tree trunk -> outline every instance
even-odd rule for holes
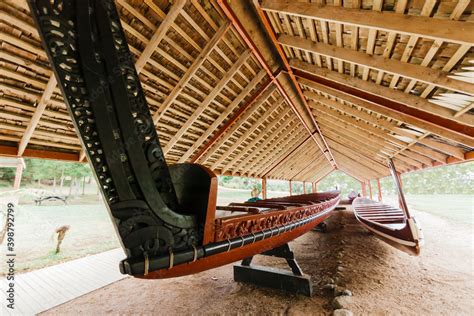
[[[53,180],[53,193],[57,192],[56,191],[56,177],[54,177]]]
[[[84,197],[85,193],[85,185],[86,179],[84,175],[82,183],[82,194]]]
[[[71,196],[72,192],[72,190],[75,180],[75,178],[73,178],[72,180],[71,178],[69,189],[69,194],[67,195]]]
[[[78,196],[80,195],[80,192],[81,182],[79,178],[76,181],[75,191],[75,195]]]
[[[60,188],[60,194],[62,194],[64,181],[64,169],[63,167],[61,175]]]

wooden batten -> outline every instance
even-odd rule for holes
[[[210,5],[199,0],[153,1],[116,0],[116,4],[128,44],[168,163],[198,162],[222,174],[269,179],[316,182],[336,168],[365,183],[388,175],[386,160],[391,158],[402,173],[472,160],[474,144],[474,85],[470,80],[472,72],[474,33],[470,0],[456,0],[445,6],[431,0],[422,1],[414,5],[407,1],[396,1],[393,5],[379,0],[343,2],[297,2],[275,0],[253,1],[247,5],[255,14],[240,16],[239,4],[223,0],[211,1]],[[0,8],[0,19],[4,23],[0,33],[0,142],[0,155],[54,159],[85,162],[87,156],[80,144],[25,0],[9,1],[8,9]]]

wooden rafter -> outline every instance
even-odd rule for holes
[[[247,60],[250,54],[250,50],[246,50],[239,58],[223,77],[217,84],[214,88],[194,111],[193,113],[170,140],[167,143],[163,150],[165,154],[175,145],[188,129],[207,108],[210,104],[221,91],[224,87],[232,78],[239,69]]]
[[[292,72],[285,54],[277,41],[276,37],[269,20],[263,11],[258,0],[253,0],[253,3],[262,22],[281,59],[282,59],[284,66],[288,72],[290,78],[303,103],[305,111],[309,111],[309,107],[304,97],[295,77]],[[336,167],[337,164],[321,132],[317,123],[311,115],[310,116],[313,125],[317,132],[317,134],[312,131],[301,116],[293,102],[289,97],[281,84],[277,81],[276,83],[282,95],[293,109],[296,114],[310,135],[310,136],[326,157],[330,164]],[[227,16],[236,24],[241,24],[239,23],[232,14]],[[229,7],[221,0],[218,2],[224,7]],[[243,33],[244,37],[249,38],[244,29]],[[260,53],[258,55],[262,57]]]
[[[267,86],[261,92],[256,99],[253,99],[251,104],[246,110],[244,114],[226,131],[226,135],[232,135],[239,127],[243,123],[250,117],[251,117],[256,110],[265,102],[268,97],[273,94],[276,89],[276,85],[271,84]],[[197,160],[195,161],[200,161],[203,163],[207,161],[214,153],[226,140],[226,138],[221,137],[218,141],[214,143],[212,147],[208,149],[208,151]]]
[[[157,48],[161,41],[165,36],[169,29],[171,27],[175,20],[182,11],[181,11],[186,3],[186,0],[177,0],[173,5],[162,22],[156,30],[153,35],[148,44],[145,48],[143,52],[138,59],[135,64],[138,73],[140,73],[143,68]],[[124,1],[119,2],[123,5]]]
[[[18,150],[18,156],[22,156],[43,114],[46,108],[55,88],[57,84],[56,78],[53,73],[49,79],[46,87],[38,103],[35,111],[19,143]]]
[[[363,120],[368,124],[374,124],[378,127],[399,135],[413,139],[414,139],[413,144],[405,144],[393,136],[387,136],[389,141],[404,148],[401,149],[406,149],[417,143],[417,140],[429,136],[417,136],[399,127],[396,123],[390,122],[380,117],[377,117],[365,112],[326,98],[325,98],[314,93],[305,92],[309,98],[328,107],[346,114],[352,117]],[[425,148],[416,147],[412,147],[414,152],[410,151],[411,154],[421,154],[433,160],[436,160],[444,163],[446,160],[446,156],[441,155],[435,151]],[[380,130],[379,135],[385,137]]]
[[[314,42],[310,40],[286,35],[281,35],[278,39],[279,43],[283,45],[329,57],[361,66],[368,69],[372,69],[418,81],[450,90],[456,91],[463,93],[474,95],[474,85],[462,81],[451,79],[447,73],[434,69],[393,59],[389,59],[382,56],[372,55],[357,51],[352,50],[347,48],[337,47],[327,44]]]
[[[225,35],[230,26],[230,23],[226,23],[219,28],[219,29],[196,58],[193,63],[186,72],[174,88],[169,94],[160,106],[158,110],[153,117],[155,124],[161,119],[167,110],[185,87],[198,70],[203,64],[210,53],[217,45],[219,42]]]
[[[264,118],[260,119],[259,126],[263,126],[262,130],[256,130],[257,136],[253,140],[246,144],[242,150],[226,165],[223,167],[222,172],[225,172],[231,168],[234,164],[238,162],[247,151],[246,148],[253,148],[264,135],[268,133],[271,129],[279,123],[281,119],[285,117],[290,113],[291,109],[287,107],[287,109],[278,114],[274,117],[267,117],[271,122],[266,124]],[[239,142],[244,141],[244,139],[240,139]]]
[[[261,70],[248,84],[226,109],[213,123],[194,143],[187,151],[183,154],[178,162],[183,163],[193,154],[195,150],[199,148],[204,142],[215,130],[235,109],[244,99],[245,97],[249,95],[256,86],[262,81],[266,74],[264,70]],[[228,127],[230,125],[226,125],[214,134],[217,136],[223,134],[225,131],[225,127]],[[216,138],[212,138],[205,146],[211,146]],[[228,120],[229,124],[230,123],[239,117],[235,115]],[[241,107],[241,110],[245,110],[245,109],[248,104],[246,104]],[[236,115],[243,112],[237,111]],[[197,158],[193,158],[194,161]]]
[[[408,16],[403,14],[387,12],[381,12],[377,10],[367,10],[353,9],[337,6],[328,6],[308,3],[294,2],[284,2],[276,0],[265,0],[262,4],[263,10],[283,14],[288,14],[305,18],[322,20],[326,22],[341,23],[347,25],[355,25],[355,26],[407,35],[412,35],[437,40],[441,40],[461,44],[472,44],[474,41],[474,26],[469,23],[464,23],[451,20],[434,19],[429,17],[419,16]]]
[[[280,136],[280,141],[273,139],[269,137],[262,146],[263,150],[257,153],[257,157],[247,157],[246,164],[242,163],[243,169],[249,174],[259,175],[262,174],[264,175],[266,170],[276,162],[287,148],[292,148],[294,144],[299,143],[302,137],[301,133],[304,133],[298,123],[288,124],[290,125],[285,126],[284,130]]]
[[[451,131],[430,121],[424,120],[385,106],[385,105],[367,101],[363,99],[353,96],[353,95],[307,79],[300,78],[300,84],[301,83],[321,92],[325,93],[364,108],[395,119],[417,127],[450,140],[472,147],[474,147],[474,138],[466,135]]]
[[[226,158],[236,150],[240,143],[246,140],[248,136],[252,134],[256,130],[259,125],[257,124],[252,124],[250,128],[249,128],[239,137],[238,141],[233,142],[233,144],[227,149],[225,154],[221,155],[211,166],[212,169],[216,169]],[[267,112],[260,117],[258,120],[263,121],[271,115],[275,111],[279,109],[284,102],[284,98],[280,98],[273,102]],[[267,99],[265,99],[263,103],[267,101]]]
[[[358,89],[363,90],[374,95],[380,95],[404,104],[407,106],[423,110],[444,118],[457,121],[470,126],[474,126],[474,115],[468,114],[456,117],[456,112],[446,108],[434,105],[423,98],[397,90],[388,88],[381,85],[374,84],[370,82],[359,79],[355,77],[327,70],[297,59],[290,60],[290,65],[295,69],[309,73],[313,75],[319,75],[336,82],[340,84],[346,84]]]
[[[295,121],[289,121],[284,117],[282,121],[274,121],[280,125],[273,130],[269,127],[267,133],[260,133],[254,140],[255,144],[253,145],[249,144],[245,150],[241,152],[242,156],[240,158],[233,159],[232,163],[236,166],[232,169],[237,170],[251,170],[254,163],[260,158],[269,154],[270,152],[271,146],[267,146],[276,139],[286,140],[288,135],[291,131],[292,128],[296,128],[297,124]],[[266,136],[267,137],[264,141],[263,138]],[[246,152],[247,156],[243,158]]]

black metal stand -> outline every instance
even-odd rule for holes
[[[324,222],[322,222],[319,224],[314,228],[313,227],[313,231],[324,233],[326,233],[328,229],[327,226],[328,225]]]
[[[286,244],[263,253],[262,255],[278,257],[286,259],[291,271],[270,267],[251,265],[252,257],[245,258],[242,263],[234,266],[234,281],[239,282],[250,283],[259,286],[277,289],[292,293],[305,295],[311,297],[312,295],[312,284],[309,276],[304,276],[299,266],[294,257],[294,254],[291,250],[288,244]]]

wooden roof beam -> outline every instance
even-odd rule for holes
[[[372,125],[358,121],[334,110],[321,106],[314,106],[314,110],[324,115],[328,115],[343,123],[349,124],[349,126],[356,127],[361,130],[365,133],[369,133],[374,135],[386,141],[383,143],[387,146],[397,145],[398,146],[405,146],[406,144],[387,132],[378,128],[372,126]]]
[[[367,179],[372,179],[377,178],[382,176],[384,174],[381,174],[353,159],[349,156],[336,150],[334,150],[334,152],[338,160],[340,160],[342,166],[347,166],[349,170],[350,168],[354,174],[355,173],[356,173],[360,175],[360,177]]]
[[[317,175],[314,176],[311,180],[311,182],[320,182],[322,180],[337,169],[332,168],[330,169],[326,169],[322,174],[321,172]]]
[[[365,124],[365,126],[347,117],[343,117],[341,114],[332,112],[330,110],[319,107],[315,107],[315,110],[333,117],[341,121],[367,131],[388,141],[402,147],[390,156],[393,157],[405,151],[405,155],[408,155],[409,159],[412,160],[411,155],[418,155],[418,154],[410,151],[406,152],[406,150],[414,144],[419,143],[447,154],[460,159],[464,159],[464,150],[458,147],[431,140],[425,139],[425,137],[431,135],[427,133],[419,137],[415,137],[414,141],[407,144],[399,140],[392,135],[379,130]],[[433,165],[431,160],[428,164],[422,157],[417,156],[419,159],[413,159],[429,166]],[[391,146],[388,143],[384,146]],[[408,158],[400,158],[406,160]],[[416,161],[414,164],[417,165]]]
[[[288,148],[296,148],[300,143],[306,132],[300,129],[297,133],[291,134],[280,144],[285,147],[283,148],[276,146],[271,150],[265,150],[270,153],[265,156],[262,152],[262,157],[260,157],[258,161],[254,161],[246,170],[248,170],[247,174],[252,175],[256,177],[266,177],[266,171],[273,167],[277,162],[289,152]]]
[[[383,97],[394,100],[407,106],[413,108],[428,112],[446,119],[453,120],[469,126],[474,126],[474,115],[469,114],[459,115],[454,111],[434,104],[423,98],[397,90],[386,87],[348,75],[328,70],[306,62],[297,59],[293,59],[289,61],[292,68],[312,75],[321,76],[340,84],[351,86],[369,93],[373,95],[383,96]]]
[[[47,159],[68,161],[72,161],[77,162],[79,158],[79,153],[75,153],[59,151],[49,150],[41,150],[26,148],[23,153],[21,157],[28,158],[36,158]],[[8,146],[0,145],[0,156],[10,156],[17,157],[17,148],[12,146]]]
[[[173,5],[169,11],[164,19],[154,33],[152,37],[142,53],[136,62],[135,65],[137,72],[139,74],[152,55],[178,16],[186,3],[186,0],[177,0]]]
[[[378,161],[383,164],[387,159],[394,151],[389,149],[378,143],[371,140],[366,139],[359,134],[355,133],[352,131],[341,132],[345,128],[334,124],[331,122],[325,123],[321,122],[321,126],[330,139],[338,143],[347,148],[357,152],[366,157],[370,157],[367,155],[374,155],[369,159],[373,159],[374,161]],[[406,172],[406,169],[413,169],[415,166],[411,164],[406,164],[406,168],[402,169]]]
[[[159,121],[166,111],[171,105],[198,70],[203,64],[209,55],[219,42],[225,35],[230,26],[230,23],[226,23],[219,28],[219,29],[197,57],[184,75],[162,103],[157,111],[153,117],[155,125]]]
[[[279,157],[277,161],[270,166],[263,170],[264,174],[265,178],[266,177],[268,176],[282,164],[288,160],[295,152],[299,150],[304,146],[306,146],[309,142],[311,138],[311,136],[307,136],[309,137],[305,137],[303,141],[298,142],[294,147],[290,148],[284,152],[284,154]]]
[[[41,97],[34,113],[19,143],[17,155],[22,157],[28,144],[46,108],[55,88],[57,84],[56,78],[54,74],[52,74]]]
[[[321,20],[372,29],[413,36],[417,36],[437,40],[441,40],[454,43],[471,45],[474,41],[474,26],[470,23],[419,16],[414,16],[396,13],[354,9],[336,6],[325,6],[314,3],[286,2],[275,0],[265,0],[262,4],[263,10],[282,14],[288,14],[305,18]]]
[[[377,171],[379,172],[383,172],[387,168],[386,167],[382,162],[377,160],[372,157],[368,156],[366,152],[365,154],[362,149],[358,149],[357,146],[348,143],[342,144],[328,137],[328,142],[331,147],[342,152],[350,150],[353,156],[353,159],[360,160],[364,160],[368,161],[372,163],[372,168]]]
[[[315,93],[305,91],[305,93],[309,98],[348,115],[356,117],[369,123],[373,124],[400,135],[414,139],[414,141],[408,144],[403,145],[401,150],[411,147],[415,151],[411,153],[421,154],[433,160],[444,163],[447,157],[429,148],[421,147],[417,146],[413,147],[411,146],[417,143],[417,139],[424,138],[424,136],[417,136],[392,123],[387,121],[383,118],[379,118],[363,111],[358,110],[347,105],[342,104],[333,100],[325,98]],[[403,143],[391,135],[390,136],[390,141],[398,145]],[[310,101],[310,106],[315,106],[311,103]]]
[[[322,156],[318,156],[318,157],[310,162],[307,166],[297,173],[292,177],[292,180],[297,180],[299,179],[303,181],[307,181],[314,177],[315,171],[316,170],[326,169],[329,173],[330,172],[335,169],[330,165],[324,162],[324,157]]]
[[[233,134],[248,118],[252,116],[255,111],[276,91],[276,87],[271,81],[264,86],[253,96],[251,100],[249,100],[248,105],[245,109],[245,112],[236,119],[229,128],[225,130],[225,134],[229,136]],[[213,142],[212,147],[206,148],[206,153],[202,152],[197,159],[193,159],[193,162],[198,162],[205,163],[220,147],[227,139],[225,137],[221,137],[215,142]],[[224,134],[220,135],[223,136]]]
[[[193,144],[179,160],[178,162],[181,163],[185,162],[206,140],[217,128],[234,110],[244,99],[261,81],[265,77],[266,73],[264,70],[261,70],[247,85],[240,93],[226,108],[212,124]],[[250,102],[241,106],[233,116],[229,119],[225,125],[220,128],[208,142],[203,149],[210,147],[217,139],[221,135],[229,128],[230,124],[236,120],[251,103]],[[196,156],[191,159],[191,161],[195,161],[199,156]],[[272,81],[267,81],[270,83]]]
[[[295,173],[299,172],[303,168],[311,162],[313,157],[318,157],[318,152],[317,147],[311,146],[306,146],[304,151],[296,155],[293,155],[293,158],[286,163],[280,166],[280,168],[273,173],[278,176],[283,179],[292,179]]]
[[[307,124],[293,101],[288,95],[282,85],[278,80],[274,80],[280,92],[292,109],[307,131],[310,136],[325,156],[331,165],[336,166],[337,164],[322,134],[317,123],[310,114],[310,117],[319,137],[317,137],[311,128]],[[271,76],[271,71],[265,59],[258,49],[253,41],[232,10],[226,0],[217,0],[220,7],[225,14],[231,21],[242,38],[254,53],[256,58],[262,66]],[[262,10],[258,1],[259,0],[254,0],[253,3],[259,17],[260,17],[261,21],[283,62],[284,66],[289,73],[290,78],[302,101],[306,111],[310,111],[295,77],[292,73],[285,55],[278,43],[269,21]]]
[[[440,151],[446,154],[450,155],[459,159],[464,160],[464,150],[458,147],[443,143],[435,141],[430,139],[425,138],[420,140],[417,142]]]
[[[281,45],[287,46],[309,52],[355,64],[387,73],[404,77],[458,92],[467,94],[474,95],[474,85],[469,83],[449,78],[449,74],[435,69],[392,59],[386,58],[382,56],[372,55],[362,52],[318,42],[314,42],[310,40],[288,35],[281,35],[278,40]]]
[[[439,124],[439,120],[434,119],[432,120],[428,117],[421,118],[417,116],[408,108],[384,98],[370,95],[347,85],[336,84],[322,77],[312,76],[311,79],[302,78],[298,79],[301,83],[321,92],[380,114],[406,123],[450,140],[466,145],[470,147],[474,147],[474,138],[464,133],[471,133],[469,128],[465,126],[460,125],[460,131],[455,131]]]
[[[255,123],[250,125],[252,126],[246,130],[239,138],[238,141],[234,142],[226,151],[226,153],[222,155],[212,164],[211,169],[215,169],[228,157],[237,149],[239,145],[247,139],[259,126],[256,121]],[[276,100],[276,102],[270,105],[270,107],[267,112],[260,117],[258,121],[262,122],[271,116],[270,115],[277,111],[280,107],[286,101],[282,98]],[[268,98],[265,102],[263,103],[267,102]]]
[[[224,76],[202,102],[193,112],[193,113],[170,140],[168,141],[166,145],[163,149],[164,154],[167,154],[172,148],[180,139],[188,129],[198,118],[202,114],[215,98],[228,83],[239,69],[246,61],[250,54],[250,50],[245,50]]]
[[[382,138],[377,135],[370,134],[369,132],[362,130],[352,126],[348,123],[336,120],[335,120],[322,116],[318,118],[319,123],[329,126],[337,132],[343,135],[346,133],[351,137],[356,139],[360,139],[368,145],[365,146],[370,146],[377,149],[382,150],[391,151],[395,152],[399,148],[387,142]]]
[[[362,137],[366,140],[371,138],[371,134],[380,138],[381,140],[380,144],[384,149],[396,150],[397,152],[390,157],[392,157],[397,154],[401,153],[401,150],[406,149],[407,144],[401,141],[392,135],[383,131],[373,127],[367,124],[362,124],[348,117],[341,114],[332,112],[321,108],[316,108],[316,110],[320,112],[324,115],[329,115],[345,125],[337,124],[343,128],[348,128],[352,129],[352,125],[358,128],[363,131]],[[413,159],[409,156],[408,158],[400,158],[405,160],[410,159],[409,163],[415,166],[421,167],[421,164],[425,164],[431,167],[433,159],[428,158],[412,152],[408,152],[405,154],[416,155],[417,159]],[[355,129],[353,132],[357,132]]]
[[[222,169],[222,173],[232,168],[233,165],[238,163],[238,162],[242,157],[245,153],[247,153],[249,149],[253,148],[261,139],[265,135],[274,127],[281,122],[281,119],[285,117],[290,113],[291,109],[289,107],[284,109],[281,113],[276,115],[276,117],[272,119],[270,123],[265,125],[266,120],[260,119],[258,125],[263,126],[263,130],[256,130],[257,134],[253,140],[246,144],[244,149],[239,152],[235,157],[233,157],[232,161],[223,168]],[[265,118],[269,119],[270,117]]]
[[[302,129],[298,125],[298,123],[292,123],[285,127],[283,134],[279,138],[273,139],[273,137],[268,137],[266,141],[265,140],[266,145],[261,147],[264,149],[256,155],[258,156],[253,160],[250,160],[250,162],[245,168],[249,173],[260,174],[260,170],[263,172],[271,166],[280,158],[280,153],[283,153],[286,148],[290,148],[297,142],[299,143],[302,135],[301,134]]]
[[[309,140],[303,145],[297,147],[292,151],[280,151],[281,154],[279,158],[283,157],[283,154],[287,154],[287,158],[284,163],[280,164],[274,168],[271,172],[271,176],[274,178],[285,178],[284,175],[291,169],[306,159],[308,151],[314,154],[315,147],[312,146],[312,142]],[[298,144],[299,139],[296,139],[295,145]],[[272,163],[267,164],[272,166]]]
[[[295,127],[295,121],[291,121],[291,116],[288,118],[284,118],[278,122],[279,125],[273,132],[271,128],[266,128],[266,133],[264,132],[260,133],[255,139],[253,144],[249,144],[246,149],[239,158],[233,160],[234,165],[238,163],[238,166],[234,167],[238,170],[242,170],[244,168],[249,168],[250,162],[253,158],[257,158],[264,153],[266,147],[273,141],[280,139],[282,140],[286,139],[291,130],[292,127]],[[246,152],[247,154],[246,158],[241,159]],[[266,136],[267,137],[262,143],[261,140]],[[257,161],[255,159],[253,162]],[[241,160],[239,163],[240,158]]]
[[[335,168],[334,168],[330,165],[327,164],[323,165],[319,168],[315,170],[311,170],[311,172],[307,173],[307,180],[304,181],[313,182],[317,182],[316,180],[320,178],[324,178],[324,176],[330,173],[335,170],[337,169]]]

